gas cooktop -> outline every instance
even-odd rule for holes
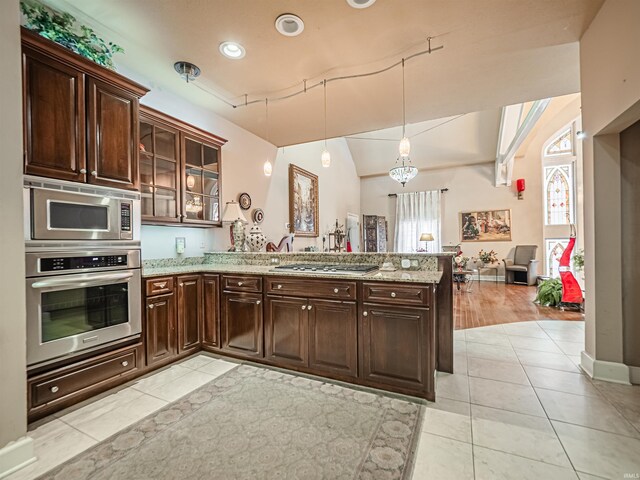
[[[280,270],[289,272],[310,273],[317,273],[342,275],[364,275],[378,269],[378,267],[374,265],[360,264],[289,264],[274,267],[274,270]]]

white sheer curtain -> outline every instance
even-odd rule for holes
[[[439,252],[441,248],[441,204],[440,200],[441,192],[438,190],[397,194],[394,244],[396,252],[413,253],[419,248],[424,248],[426,243],[419,240],[422,233],[431,233],[435,240],[428,243],[428,249],[430,253]]]

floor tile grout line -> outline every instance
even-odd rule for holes
[[[80,433],[94,440],[99,443],[101,440],[96,438],[92,435],[69,423],[61,418],[58,418],[61,422]],[[90,446],[86,448],[90,448]],[[84,451],[87,449],[83,450]]]
[[[471,384],[469,380],[468,369],[468,363],[467,365],[467,376],[468,396],[469,400],[470,430],[472,461],[472,466],[473,476],[474,480],[476,479],[476,472],[475,451],[475,445],[473,433],[473,413],[471,407],[472,403],[471,402]]]

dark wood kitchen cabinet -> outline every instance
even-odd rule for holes
[[[176,321],[175,298],[174,292],[147,298],[145,311],[146,315],[145,336],[147,367],[160,363],[165,363],[177,354],[175,325]]]
[[[24,173],[53,178],[135,190],[139,188],[138,165],[138,100],[149,90],[111,70],[104,68],[37,34],[22,27],[24,162]]]
[[[177,337],[178,353],[190,352],[198,350],[200,345],[202,334],[202,279],[200,274],[194,275],[184,275],[176,277],[177,283]]]
[[[263,317],[262,294],[230,291],[223,291],[221,309],[221,350],[243,357],[263,357]]]
[[[307,299],[285,297],[267,296],[265,307],[265,359],[283,364],[289,364],[308,367],[308,329],[310,305]]]
[[[203,274],[203,331],[202,344],[209,347],[220,348],[220,319],[219,286],[220,284],[219,275],[211,274]]]

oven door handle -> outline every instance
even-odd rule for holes
[[[55,278],[34,282],[31,286],[32,288],[37,289],[62,286],[70,286],[78,288],[88,287],[92,285],[103,284],[106,282],[129,279],[134,276],[134,272],[122,272],[124,273],[100,274],[88,274],[80,276],[75,276],[75,279]]]

